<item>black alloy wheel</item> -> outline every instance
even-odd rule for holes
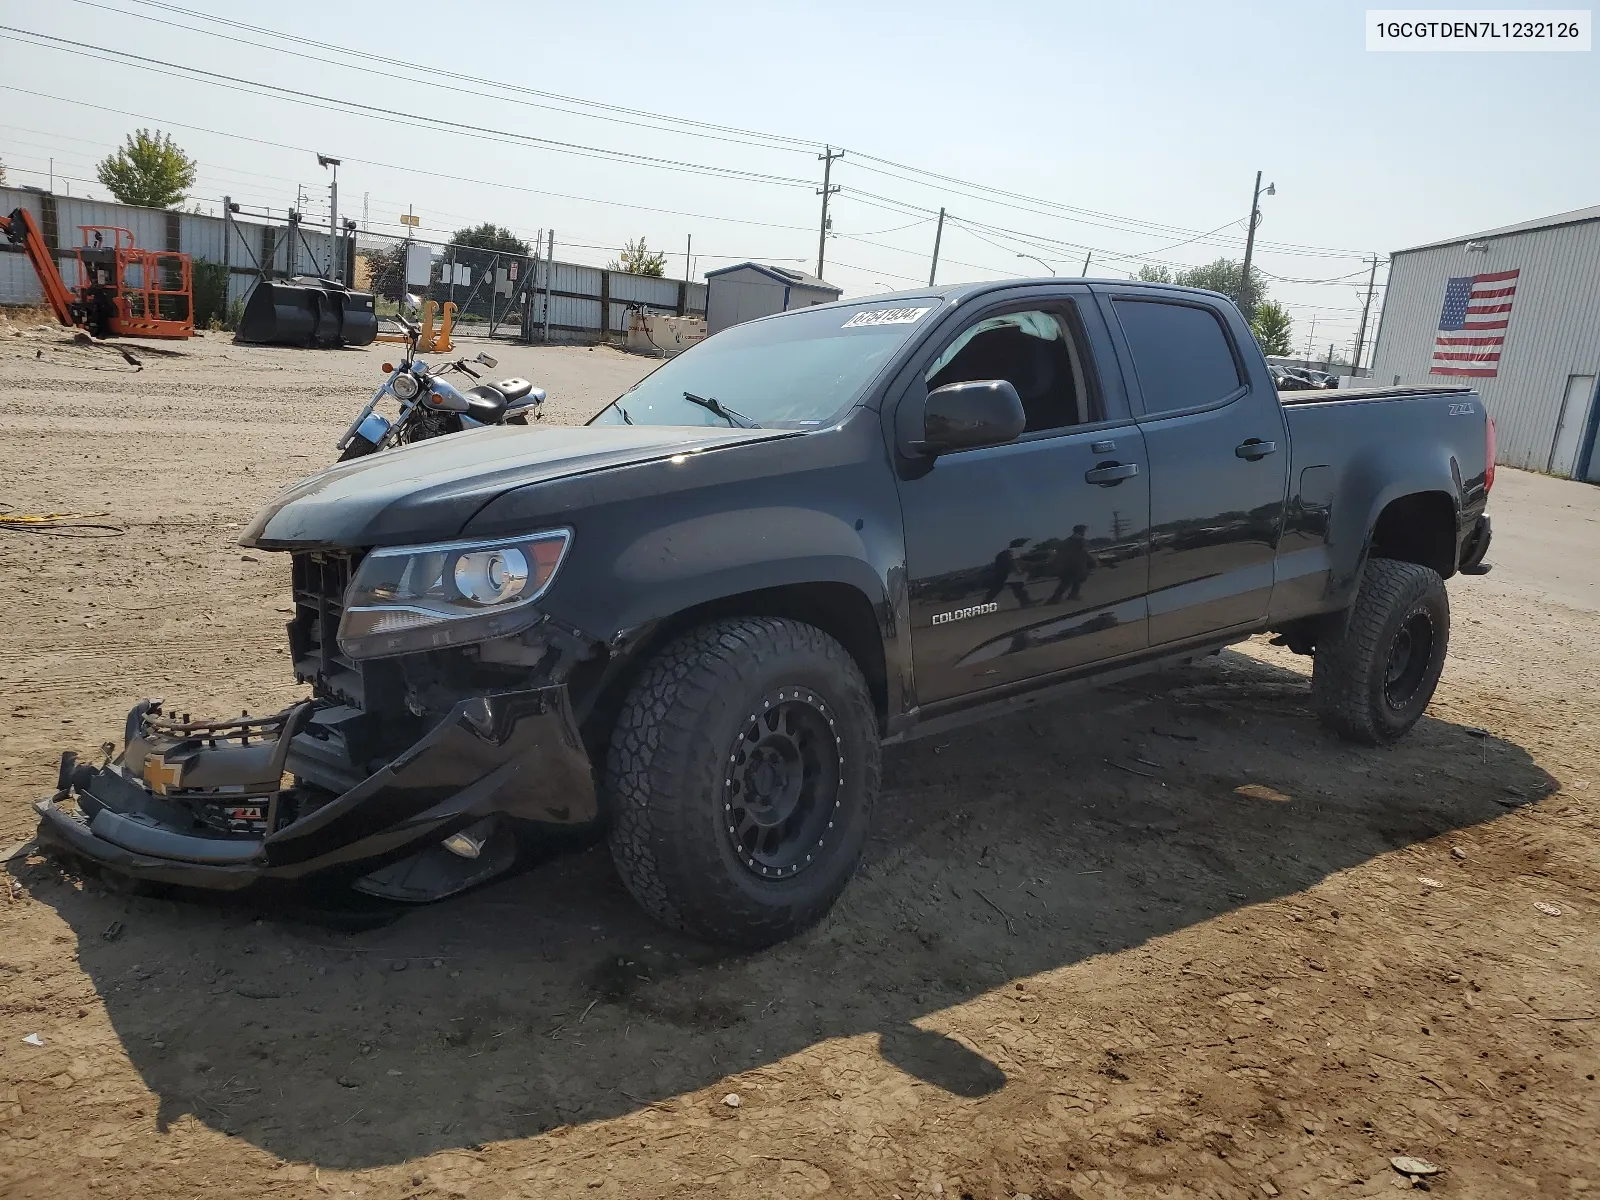
[[[1390,645],[1384,680],[1384,698],[1391,708],[1402,711],[1409,705],[1427,674],[1433,657],[1435,634],[1433,622],[1427,610],[1419,607],[1407,615],[1400,625]]]
[[[731,749],[724,789],[725,826],[736,855],[749,871],[770,879],[794,876],[812,864],[825,846],[844,783],[842,755],[835,731],[836,721],[822,699],[808,689],[790,686],[766,695]]]

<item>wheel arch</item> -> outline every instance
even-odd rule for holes
[[[1456,571],[1459,522],[1457,499],[1447,491],[1431,490],[1411,492],[1388,499],[1371,524],[1366,557],[1381,557],[1414,563],[1432,568],[1443,578],[1450,578]]]
[[[581,726],[586,744],[593,748],[604,745],[629,688],[641,669],[658,650],[691,629],[723,617],[760,616],[787,618],[814,626],[838,641],[859,667],[869,687],[882,736],[890,711],[889,672],[881,607],[857,586],[834,579],[789,583],[726,594],[691,604],[613,638],[607,658],[591,668],[589,680],[573,681],[589,694],[581,705]]]

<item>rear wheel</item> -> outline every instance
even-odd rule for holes
[[[878,785],[880,756],[875,708],[860,670],[838,642],[813,626],[778,618],[748,617],[711,622],[670,643],[647,664],[623,704],[606,756],[605,781],[613,812],[609,835],[613,857],[625,884],[642,906],[659,920],[703,938],[741,946],[764,946],[791,936],[818,920],[840,895],[860,858]]]
[[[1348,740],[1376,745],[1394,741],[1412,728],[1424,712],[1436,689],[1448,648],[1450,618],[1447,592],[1440,576],[1428,566],[1377,557],[1368,562],[1348,626],[1339,638],[1317,644],[1312,683],[1313,701],[1323,722]]]

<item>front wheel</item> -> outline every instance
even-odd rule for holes
[[[337,461],[342,462],[351,460],[369,455],[377,450],[377,444],[359,433],[353,435],[343,452],[339,456]]]
[[[1395,741],[1416,724],[1434,694],[1447,654],[1450,623],[1448,595],[1439,573],[1423,565],[1376,557],[1368,562],[1348,625],[1340,637],[1317,644],[1312,679],[1312,700],[1323,722],[1348,740],[1377,745]]]
[[[610,847],[622,880],[639,903],[658,920],[706,939],[744,947],[766,946],[791,936],[820,919],[844,889],[861,855],[879,782],[880,752],[875,707],[860,669],[838,642],[815,627],[785,619],[746,616],[707,623],[666,646],[646,664],[625,700],[607,750],[604,777],[611,808]]]

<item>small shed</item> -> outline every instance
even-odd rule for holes
[[[746,262],[705,273],[708,290],[706,319],[709,334],[749,320],[793,309],[834,302],[842,296],[842,290],[814,276],[787,268]]]

